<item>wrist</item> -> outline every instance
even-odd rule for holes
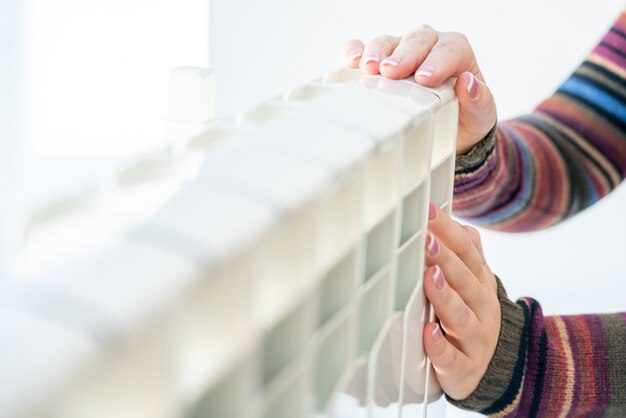
[[[474,392],[462,400],[447,399],[458,407],[487,414],[497,413],[505,407],[510,404],[510,399],[515,397],[520,389],[525,365],[526,343],[526,337],[529,325],[527,308],[525,304],[517,304],[509,300],[501,283],[498,278],[498,296],[501,306],[501,322],[499,338],[494,354],[485,373]]]
[[[456,161],[456,168],[457,174],[461,172],[470,171],[481,165],[487,160],[495,148],[497,122],[482,139],[476,143],[470,148],[464,152],[457,152]]]

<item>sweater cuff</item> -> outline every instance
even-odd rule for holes
[[[527,326],[525,310],[519,305],[509,300],[501,281],[497,277],[498,287],[498,296],[501,306],[501,325],[499,339],[492,359],[484,376],[473,393],[463,400],[455,400],[448,397],[448,401],[460,408],[490,414],[497,413],[509,404],[511,397],[515,397],[520,389],[525,362],[525,352],[523,343]]]
[[[455,167],[456,174],[462,174],[480,167],[489,157],[492,153],[495,147],[496,137],[496,132],[497,122],[490,131],[485,136],[485,137],[466,153],[461,155],[457,155],[456,160],[456,169]]]

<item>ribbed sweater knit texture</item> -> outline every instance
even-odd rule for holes
[[[467,154],[457,157],[454,206],[455,215],[494,230],[517,232],[538,230],[562,222],[593,204],[617,187],[626,175],[626,13],[624,11],[589,56],[550,98],[544,101],[530,114],[500,123]],[[476,390],[466,399],[452,402],[461,407],[494,416],[537,417],[611,416],[626,417],[626,313],[559,316],[544,316],[539,304],[533,299],[523,298],[515,302],[509,301],[501,284],[498,291],[502,309],[502,324],[497,348],[486,373]]]

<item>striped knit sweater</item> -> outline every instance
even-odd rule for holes
[[[540,104],[531,114],[501,123],[467,154],[457,158],[454,207],[456,215],[489,228],[504,231],[530,231],[548,227],[569,218],[597,201],[619,185],[626,175],[626,12],[624,12],[584,62],[559,88],[555,94]],[[476,390],[464,401],[451,401],[461,407],[496,416],[536,417],[579,416],[626,416],[626,313],[600,315],[544,316],[538,303],[529,297],[511,303],[500,284],[499,294],[502,310],[502,326],[497,348],[486,373]]]

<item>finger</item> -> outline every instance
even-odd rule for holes
[[[462,299],[476,314],[478,318],[482,320],[484,308],[482,309],[485,296],[484,288],[478,280],[462,261],[449,249],[430,231],[426,238],[426,255],[425,260],[427,266],[433,266],[438,265],[441,269],[445,277],[447,282],[459,295]]]
[[[446,334],[453,337],[459,342],[461,351],[470,355],[468,342],[474,341],[475,331],[480,324],[475,314],[454,289],[446,284],[445,275],[439,265],[428,268],[424,274],[424,289],[427,297],[433,306],[437,315]]]
[[[437,32],[429,26],[423,25],[413,31],[406,34],[401,38],[397,46],[391,56],[382,61],[380,67],[380,71],[383,76],[392,79],[400,79],[408,77],[415,72],[417,67],[426,57],[437,40]]]
[[[497,115],[495,102],[491,92],[487,85],[481,80],[469,71],[460,74],[455,85],[455,89],[456,95],[459,101],[459,129],[457,147],[457,154],[463,154],[467,152],[491,130],[495,124],[497,119]]]
[[[482,242],[480,234],[477,229],[471,226],[467,225],[461,225],[466,232],[470,238],[478,252],[481,258],[483,265],[487,265],[486,259],[483,251]]]
[[[487,283],[491,286],[493,290],[497,292],[497,283],[495,277],[490,268],[486,260],[483,249],[482,242],[480,234],[477,229],[471,226],[467,225],[461,225],[465,229],[475,246],[478,250],[482,260],[483,264],[483,270],[488,278]]]
[[[344,65],[348,68],[356,69],[359,68],[359,62],[364,50],[364,43],[357,39],[346,42],[341,49],[341,59]]]
[[[446,247],[456,254],[456,255],[479,280],[484,281],[483,259],[464,228],[446,213],[434,204],[430,203],[428,217],[429,218],[428,225],[429,230],[439,238]]]
[[[457,76],[465,71],[470,71],[476,75],[479,79],[482,79],[473,51],[466,37],[460,33],[452,32],[439,33],[437,42],[433,47],[428,55],[415,73],[415,78],[418,83],[428,87],[434,87],[438,86],[452,76]]]
[[[443,334],[438,323],[429,323],[424,326],[423,336],[424,348],[438,376],[445,377],[462,375],[468,368],[469,358],[451,343],[447,339]]]
[[[376,38],[366,45],[364,51],[363,56],[360,61],[360,67],[362,71],[368,74],[379,74],[379,66],[381,61],[387,58],[391,54],[398,44],[400,38],[391,36],[382,36],[377,38]]]

